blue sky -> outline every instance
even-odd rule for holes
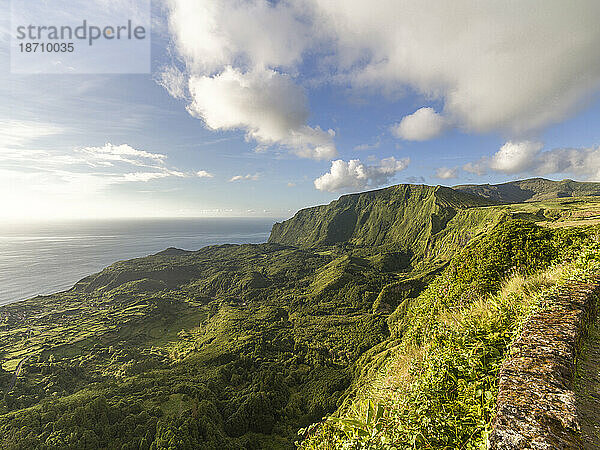
[[[600,16],[598,2],[577,0],[567,12],[559,1],[506,2],[502,8],[469,1],[408,2],[382,0],[375,10],[364,1],[304,0],[294,2],[170,0],[153,4],[152,73],[108,75],[11,74],[8,46],[11,30],[7,18],[3,19],[0,125],[0,219],[28,219],[72,217],[175,216],[290,216],[299,208],[328,202],[342,194],[406,182],[432,184],[493,183],[534,176],[600,181],[599,119],[600,33],[592,18]]]

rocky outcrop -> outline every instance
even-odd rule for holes
[[[583,348],[579,357],[575,385],[578,419],[580,425],[582,438],[584,442],[584,448],[589,450],[596,449],[600,449],[600,321],[597,316],[595,323],[588,331]]]
[[[533,314],[525,324],[520,336],[513,345],[510,353],[500,369],[497,411],[489,441],[490,449],[576,449],[583,448],[579,427],[575,395],[573,388],[577,356],[586,327],[593,319],[600,290],[600,280],[595,283],[573,283],[564,287],[551,300],[549,306]]]

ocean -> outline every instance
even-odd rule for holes
[[[275,219],[235,218],[202,218],[198,219],[149,219],[56,222],[29,224],[0,224],[0,305],[69,289],[79,280],[117,261],[146,256],[173,247],[188,250],[196,250],[208,245],[231,243],[237,244],[266,242]]]

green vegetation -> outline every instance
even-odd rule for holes
[[[359,362],[361,373],[354,382],[344,403],[332,418],[309,429],[312,435],[301,444],[305,449],[365,448],[484,448],[495,406],[497,372],[512,340],[533,308],[543,306],[545,297],[569,278],[580,279],[600,271],[600,228],[564,231],[551,231],[526,222],[511,221],[497,227],[488,235],[458,254],[441,274],[433,280],[421,295],[395,311],[388,320],[392,337],[364,354]],[[372,425],[368,433],[356,432],[367,426],[363,418],[369,404],[376,404],[384,410],[379,421]]]
[[[292,449],[296,440],[304,448],[456,447],[473,448],[483,443],[493,411],[496,372],[519,326],[533,308],[543,305],[544,294],[567,276],[582,276],[597,255],[598,228],[584,226],[600,214],[599,198],[550,199],[540,203],[493,205],[490,200],[445,188],[407,185],[343,197],[329,205],[301,211],[290,221],[275,225],[269,243],[257,245],[221,245],[190,252],[171,249],[149,257],[120,262],[80,281],[71,291],[0,307],[0,448],[223,449]],[[556,224],[583,225],[577,229]]]
[[[469,185],[455,186],[454,189],[464,192],[481,196],[500,203],[512,203],[544,201],[549,199],[592,196],[600,196],[600,183],[590,183],[576,182],[572,180],[553,181],[540,178],[532,178],[534,179],[523,180],[505,183],[497,185]]]
[[[293,219],[274,225],[269,242],[296,246],[302,248],[312,248],[323,245],[343,244],[373,249],[379,247],[407,252],[410,257],[421,258],[428,250],[428,239],[445,228],[449,221],[461,210],[475,206],[490,205],[490,201],[473,195],[461,193],[448,188],[413,185],[399,185],[380,190],[358,194],[346,195],[328,205],[299,211]]]
[[[29,356],[12,392],[4,392],[0,405],[0,437],[7,448],[107,446],[113,448],[131,445],[137,448],[145,442],[153,448],[244,448],[251,443],[258,448],[291,448],[297,429],[317,420],[337,407],[337,402],[351,380],[351,366],[361,353],[387,337],[386,317],[371,312],[374,299],[383,286],[396,279],[395,275],[377,268],[366,259],[334,254],[322,255],[276,244],[209,247],[196,252],[154,256],[120,263],[81,281],[69,292],[11,305],[2,309],[2,352],[6,369],[13,369],[25,355]]]

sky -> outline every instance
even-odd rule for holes
[[[300,208],[327,203],[341,195],[401,183],[457,185],[467,183],[496,183],[537,176],[560,180],[600,181],[600,26],[600,1],[527,0],[498,2],[467,1],[341,0],[155,0],[152,5],[150,74],[12,74],[9,46],[12,30],[9,16],[0,17],[0,219],[30,220],[68,218],[242,216],[290,217]],[[113,0],[111,7],[131,11],[132,0]],[[74,2],[55,0],[53,6],[67,12]]]

